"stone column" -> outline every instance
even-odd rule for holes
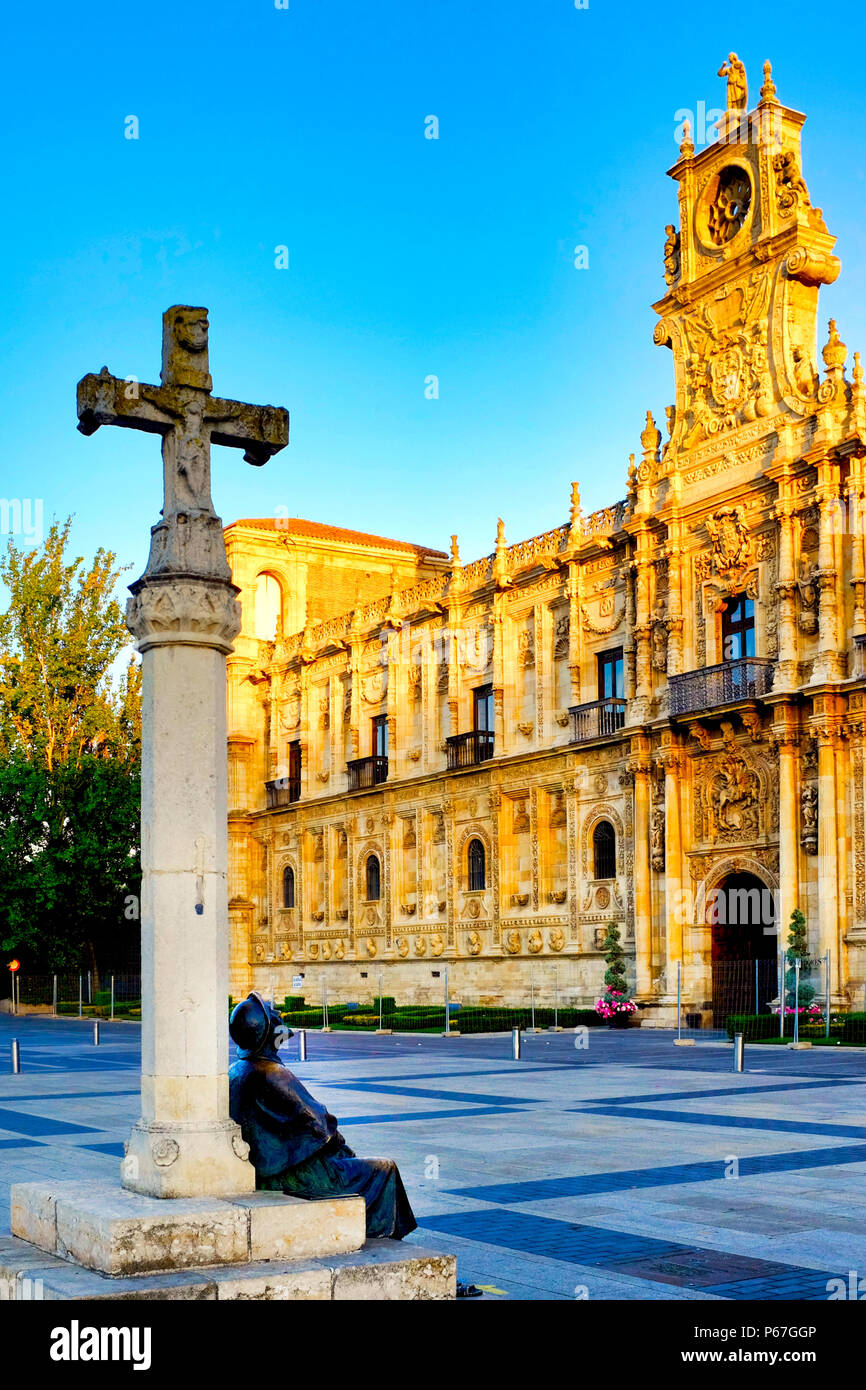
[[[796,718],[793,710],[782,707],[777,712],[777,718],[784,721],[775,731],[779,760],[779,894],[777,925],[783,947],[787,945],[787,932],[792,912],[799,904],[800,813],[799,752],[800,739],[796,726]]]
[[[838,465],[825,461],[818,464],[819,481],[816,490],[820,512],[817,584],[819,588],[819,627],[818,654],[814,664],[811,684],[840,680],[845,678],[845,658],[839,649],[838,594],[839,578],[836,553],[836,534],[840,526],[840,502],[838,492]]]
[[[241,626],[236,587],[229,580],[145,575],[133,588],[126,618],[142,660],[142,1114],[131,1135],[122,1169],[124,1187],[156,1197],[249,1193],[255,1190],[255,1175],[238,1127],[228,1117],[228,1043],[226,1016],[228,991],[226,657]]]
[[[669,996],[675,992],[677,962],[684,963],[683,954],[682,844],[680,799],[684,776],[685,757],[676,749],[670,749],[662,759],[665,777],[664,790],[665,824],[665,887],[666,943],[665,992]]]
[[[779,525],[779,568],[776,589],[779,605],[779,639],[778,660],[773,688],[783,690],[797,687],[799,673],[796,603],[797,584],[795,572],[793,531],[794,523],[792,503],[780,500],[775,512]]]
[[[838,851],[836,765],[838,731],[833,725],[817,727],[818,757],[818,939],[816,955],[822,956],[829,949],[834,961],[838,951],[838,919],[839,911],[837,865],[836,860]]]
[[[651,995],[652,972],[652,912],[650,846],[650,778],[651,766],[646,750],[642,750],[631,760],[630,769],[634,776],[635,827],[634,865],[636,970],[637,983],[636,991],[639,998],[647,998]]]

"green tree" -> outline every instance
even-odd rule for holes
[[[124,900],[139,893],[140,666],[130,657],[119,679],[115,670],[129,641],[115,588],[121,572],[112,553],[100,549],[91,564],[66,556],[71,520],[52,526],[42,548],[21,552],[10,542],[0,568],[10,601],[0,620],[0,948],[20,955],[26,969],[80,966],[95,969],[129,937],[130,923],[124,918]]]
[[[611,923],[608,927],[602,948],[605,954],[606,968],[604,979],[606,987],[605,995],[618,994],[627,997],[627,984],[625,972],[625,956],[620,943],[620,932],[616,923]]]
[[[794,1008],[797,997],[801,1009],[808,1008],[816,996],[816,990],[810,982],[811,959],[809,955],[806,919],[800,908],[795,908],[792,913],[789,925],[788,945],[786,953],[787,966],[785,974],[786,998],[786,1007]],[[796,963],[800,961],[799,991],[796,988]]]

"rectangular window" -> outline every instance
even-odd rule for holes
[[[476,688],[473,692],[473,727],[475,732],[485,732],[494,733],[494,701],[492,684]]]
[[[381,715],[372,719],[372,753],[375,758],[387,758],[389,737],[388,720],[387,716]]]
[[[598,654],[597,658],[598,674],[598,699],[624,698],[624,678],[623,649],[620,647]]]
[[[294,741],[288,744],[288,753],[289,759],[288,772],[290,785],[297,785],[299,792],[301,777],[301,745],[299,741]]]
[[[754,600],[743,593],[729,599],[722,614],[722,661],[730,661],[755,656],[755,609]]]

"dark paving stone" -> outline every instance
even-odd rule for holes
[[[866,1078],[822,1078],[812,1081],[768,1084],[743,1087],[728,1087],[689,1091],[675,1091],[611,1097],[600,1097],[596,1100],[587,1100],[581,1103],[586,1106],[607,1105],[630,1105],[651,1102],[683,1101],[689,1099],[705,1099],[723,1097],[737,1097],[756,1094],[806,1090],[818,1087],[864,1085]]]
[[[420,1088],[410,1084],[400,1085],[375,1081],[346,1083],[347,1089],[389,1095],[402,1096],[486,1105],[494,1105],[502,1107],[515,1106],[524,1107],[528,1104],[538,1103],[531,1097],[512,1097],[469,1092],[461,1092],[435,1088]]]
[[[453,1118],[468,1119],[483,1115],[506,1114],[515,1114],[514,1107],[496,1106],[479,1107],[461,1109],[439,1110],[413,1112],[409,1111],[389,1114],[348,1117],[341,1117],[338,1122],[340,1126],[390,1123]]]
[[[773,1261],[765,1261],[599,1227],[580,1225],[496,1208],[481,1212],[443,1214],[423,1218],[419,1227],[525,1253],[534,1253],[566,1262],[680,1287],[699,1289],[730,1299],[793,1300],[825,1298],[829,1274]]]
[[[451,1189],[449,1195],[465,1196],[503,1205],[531,1202],[556,1198],[599,1194],[712,1180],[725,1180],[725,1160],[713,1160],[682,1165],[570,1176]],[[852,1163],[866,1162],[866,1144],[798,1151],[787,1154],[757,1155],[739,1158],[739,1178],[759,1173],[786,1172]]]
[[[36,1147],[48,1147],[39,1141],[25,1138],[11,1138],[7,1139],[0,1139],[0,1149],[13,1148]]]
[[[31,1114],[6,1108],[0,1108],[0,1128],[27,1135],[56,1136],[77,1133],[99,1133],[98,1128]]]
[[[734,1116],[722,1114],[667,1110],[660,1111],[644,1106],[611,1105],[603,1103],[593,1103],[588,1111],[568,1109],[562,1113],[582,1113],[615,1115],[623,1119],[630,1118],[702,1126],[745,1129],[754,1129],[815,1136],[866,1138],[866,1126],[851,1126],[820,1122],[774,1119],[761,1116]]]
[[[91,1144],[75,1146],[108,1155],[123,1158],[125,1154],[125,1145],[121,1142],[109,1142],[101,1144]]]

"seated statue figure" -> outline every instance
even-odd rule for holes
[[[311,1199],[342,1195],[362,1195],[366,1201],[366,1236],[401,1239],[417,1225],[396,1164],[388,1159],[359,1159],[337,1129],[337,1120],[305,1088],[278,1056],[278,1048],[292,1035],[277,1012],[254,990],[231,1013],[229,1032],[238,1049],[238,1059],[229,1070],[230,1113],[250,1147],[250,1159],[256,1170],[256,1187]]]

